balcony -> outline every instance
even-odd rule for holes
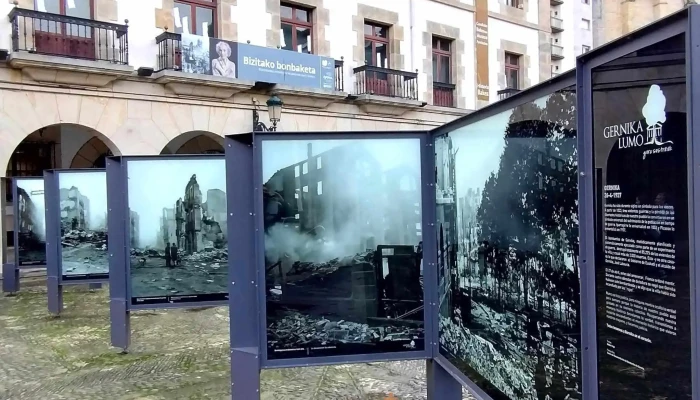
[[[420,107],[426,105],[418,100],[418,73],[396,70],[368,65],[364,65],[353,69],[355,81],[355,100],[366,112],[396,115],[404,114],[408,109]]]
[[[90,86],[103,86],[119,77],[133,74],[133,68],[128,65],[128,26],[14,7],[8,15],[12,28],[12,51],[9,62],[12,67],[21,69],[34,80]],[[56,70],[63,70],[63,74],[56,74]]]
[[[521,92],[520,91],[519,89],[511,88],[505,88],[507,89],[499,90],[497,93],[499,101],[502,100],[506,99],[517,93]]]
[[[550,18],[551,28],[552,32],[557,33],[562,32],[564,29],[563,24],[563,20],[553,15]]]
[[[448,83],[437,82],[433,82],[433,105],[443,107],[454,107],[454,92],[456,85]]]
[[[564,48],[563,47],[553,43],[551,45],[551,58],[554,60],[560,60],[564,58],[563,52]]]
[[[550,5],[553,6],[558,6],[563,4],[564,2],[564,0],[550,0]]]

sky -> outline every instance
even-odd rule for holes
[[[69,189],[73,186],[77,187],[81,194],[89,199],[89,203],[88,227],[95,227],[97,223],[106,225],[105,217],[107,212],[106,172],[102,171],[89,172],[62,172],[58,173],[59,189]]]
[[[38,231],[35,232],[43,239],[45,226],[45,209],[44,186],[44,179],[29,179],[15,178],[16,183],[18,188],[22,188],[29,194],[30,198],[35,206],[35,222],[39,227]]]
[[[225,171],[225,160],[221,159],[191,159],[175,160],[171,159],[159,160],[130,160],[127,165],[128,183],[128,198],[130,210],[136,212],[139,216],[139,242],[142,246],[155,245],[157,240],[160,227],[160,220],[163,208],[173,208],[177,200],[184,197],[186,186],[191,176],[195,173],[202,195],[202,201],[206,201],[207,191],[211,189],[219,189],[226,192]]]
[[[402,138],[400,139],[362,139],[340,140],[287,140],[263,141],[262,151],[263,165],[263,182],[265,182],[279,170],[307,159],[307,144],[312,142],[312,150],[314,156],[333,148],[353,143],[361,143],[367,150],[379,163],[384,171],[402,165],[410,165],[418,169],[420,165],[420,139]]]

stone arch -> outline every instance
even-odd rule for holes
[[[190,131],[177,136],[174,138],[162,149],[160,154],[222,154],[224,151],[224,138],[214,133],[206,131]]]
[[[106,136],[92,128],[78,124],[60,123],[42,127],[25,136],[10,152],[4,172],[5,176],[30,175],[41,175],[43,170],[57,168],[81,168],[104,167],[104,160],[108,155],[121,155],[119,148]]]

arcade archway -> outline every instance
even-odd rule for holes
[[[192,131],[180,135],[172,139],[162,150],[160,154],[220,154],[224,153],[224,149],[223,145],[224,141],[223,137],[217,135],[206,131]]]

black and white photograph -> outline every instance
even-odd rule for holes
[[[236,78],[237,74],[236,66],[236,62],[238,55],[237,48],[237,43],[214,38],[210,38],[210,49],[211,67],[212,75],[230,78]]]
[[[106,173],[102,171],[83,171],[79,172],[58,172],[60,207],[61,253],[61,264],[63,279],[75,279],[95,277],[107,277],[109,266],[107,247],[107,204]]]
[[[424,350],[420,144],[419,138],[396,139],[328,140],[265,140],[262,144],[262,159],[267,338],[267,359],[278,359]]]
[[[204,74],[211,75],[210,46],[210,37],[182,33],[181,36],[182,60],[182,71],[188,73]]]
[[[440,353],[495,400],[581,400],[578,244],[577,173],[575,93],[573,89],[564,90],[455,130],[436,139],[437,204],[439,301],[439,335]]]
[[[25,266],[46,265],[46,244],[44,182],[43,178],[14,178],[17,192],[17,197],[14,202],[17,225],[15,229],[17,232],[18,259],[17,261],[19,266]]]
[[[191,159],[131,160],[127,162],[130,251],[130,265],[131,299],[133,304],[210,301],[222,301],[228,298],[228,263],[225,163],[223,157]]]

